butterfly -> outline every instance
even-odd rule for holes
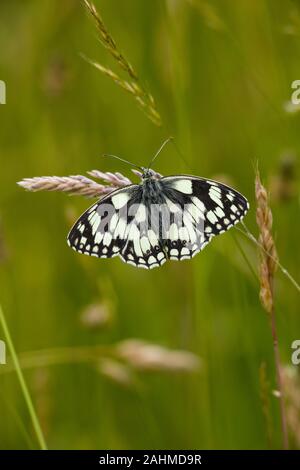
[[[226,185],[212,180],[190,175],[179,175],[159,177],[149,168],[139,167],[142,171],[140,184],[131,184],[111,192],[89,208],[75,223],[68,236],[68,244],[77,252],[100,258],[110,258],[118,256],[125,262],[134,266],[146,269],[150,269],[161,266],[169,259],[178,261],[192,258],[208,244],[214,236],[221,234],[242,220],[249,208],[249,203],[243,195]]]

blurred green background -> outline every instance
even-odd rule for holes
[[[140,165],[147,164],[166,136],[174,135],[179,152],[171,143],[157,160],[155,169],[163,174],[188,173],[225,180],[248,197],[251,207],[245,222],[257,236],[255,221],[254,170],[257,159],[265,185],[270,189],[276,243],[281,261],[296,278],[300,279],[298,163],[300,114],[291,105],[291,83],[300,77],[300,1],[230,0],[221,2],[206,0],[94,0],[110,32],[155,98],[164,126],[158,129],[137,107],[133,99],[80,57],[80,52],[115,70],[116,66],[98,40],[95,26],[79,0],[2,0],[0,4],[0,78],[7,84],[7,104],[0,107],[1,198],[0,213],[0,264],[1,302],[49,449],[217,448],[280,448],[281,444],[278,401],[271,391],[276,389],[272,342],[268,319],[259,302],[258,261],[255,246],[235,229],[217,238],[192,261],[166,263],[162,268],[144,272],[116,260],[100,260],[76,254],[66,245],[66,235],[73,222],[92,202],[58,193],[28,193],[15,184],[26,176],[85,174],[87,170],[120,171],[130,177],[130,168],[115,160],[101,159],[101,153],[115,153]],[[8,356],[8,365],[0,365],[0,445],[1,449],[39,448],[18,381]],[[275,284],[277,323],[282,363],[291,366],[291,342],[300,337],[299,293],[279,271]],[[291,447],[300,447],[300,406],[292,400],[288,407]],[[143,343],[129,341],[134,339],[154,345],[143,351]],[[291,382],[295,388],[299,365]],[[266,375],[265,391],[259,376]]]

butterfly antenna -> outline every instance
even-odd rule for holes
[[[166,145],[167,144],[172,140],[174,139],[171,135],[169,138],[165,140],[156,153],[150,162],[148,166],[149,169],[153,163],[158,156]]]
[[[120,157],[115,155],[109,154],[103,154],[104,157],[109,157],[114,158],[128,164],[129,165],[137,168],[142,171],[143,171],[143,168],[135,164]]]

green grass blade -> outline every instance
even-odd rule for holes
[[[19,362],[11,336],[8,327],[1,305],[0,306],[0,323],[2,326],[4,334],[8,347],[16,372],[20,385],[32,422],[41,450],[46,450],[47,448],[45,440],[43,434],[33,403],[20,366]]]

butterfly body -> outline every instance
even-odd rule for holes
[[[161,183],[153,178],[151,176],[150,178],[144,179],[140,184],[142,196],[142,200],[145,204],[149,204],[163,202],[163,198],[161,197],[162,193]]]
[[[180,175],[159,177],[150,169],[143,169],[141,184],[127,186],[110,193],[86,211],[75,224],[68,235],[68,243],[72,248],[81,253],[102,258],[118,256],[128,264],[148,269],[161,266],[167,259],[176,260],[190,259],[205,247],[214,236],[224,232],[241,220],[249,208],[246,198],[232,188],[214,181],[189,175]]]

